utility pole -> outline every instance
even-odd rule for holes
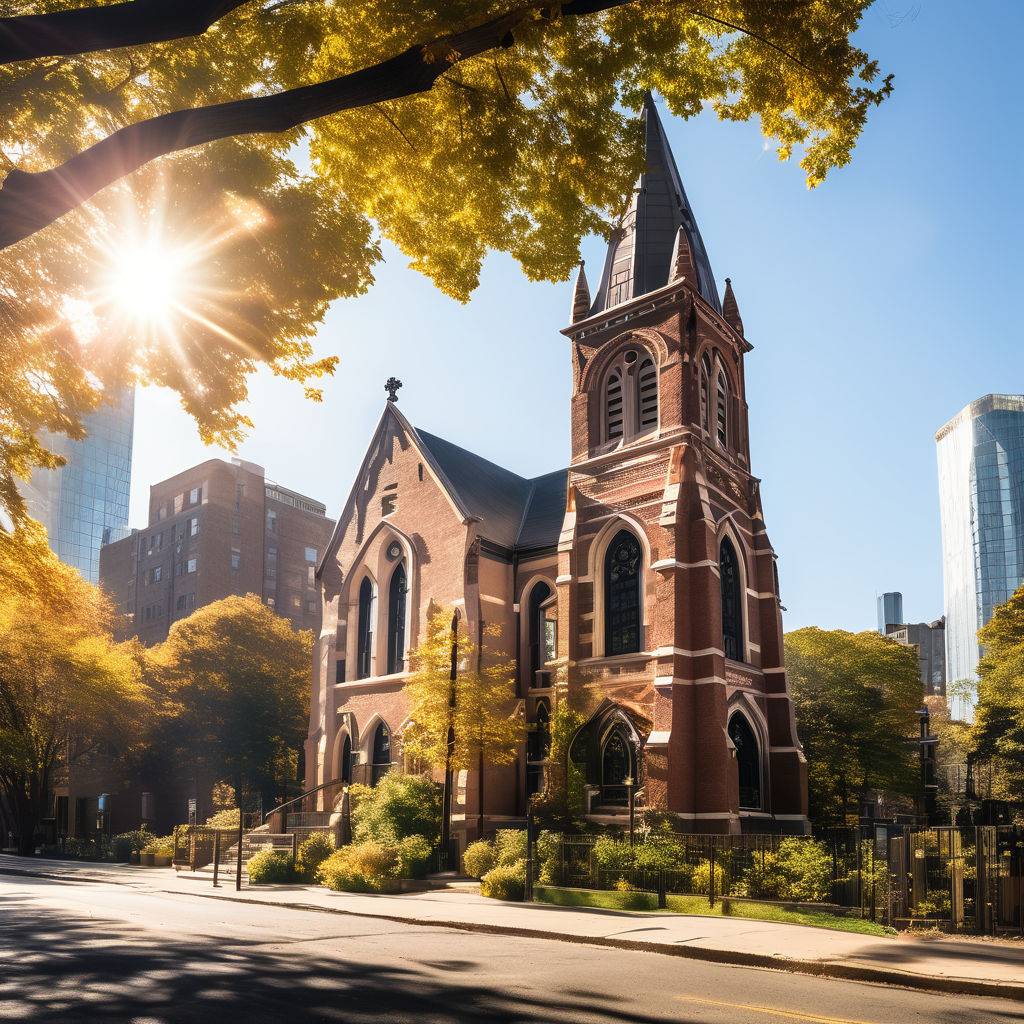
[[[455,703],[458,662],[458,610],[453,613],[451,628],[451,656],[449,702],[449,724],[446,745],[442,806],[441,839],[441,848],[446,859],[449,855],[451,842],[452,767],[455,740],[452,720]]]
[[[479,720],[478,725],[478,775],[479,779],[478,788],[478,839],[483,840],[485,823],[484,812],[484,768],[485,764],[484,745],[483,709],[478,707]],[[481,615],[478,626],[477,665],[478,686],[482,674],[484,621]]]

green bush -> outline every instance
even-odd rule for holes
[[[436,843],[440,833],[442,787],[428,777],[389,772],[373,788],[352,786],[349,791],[353,835],[356,841],[375,840],[380,843],[397,843],[408,836],[415,835],[426,837],[429,842]]]
[[[119,834],[113,837],[111,842],[114,861],[125,863],[129,861],[131,853],[139,853],[154,838],[153,834],[144,828]]]
[[[380,892],[388,880],[399,877],[399,858],[397,849],[371,839],[345,846],[333,853],[320,864],[319,877],[325,886],[336,891],[365,892]]]
[[[398,845],[398,873],[400,877],[413,878],[421,878],[426,875],[433,849],[433,845],[424,837],[419,835],[410,835],[401,840]]]
[[[484,875],[481,880],[481,894],[486,897],[508,901],[523,900],[525,892],[526,870],[525,861],[520,861],[513,864],[499,864]]]
[[[618,838],[608,835],[601,835],[594,844],[593,855],[597,862],[599,868],[611,871],[623,871],[633,869],[636,865],[635,848]]]
[[[290,853],[280,850],[266,849],[256,853],[248,860],[246,868],[249,882],[253,884],[284,884],[293,882],[295,878]]]
[[[335,851],[335,843],[333,835],[322,832],[313,832],[298,847],[296,855],[296,874],[305,881],[311,882],[315,881],[320,864]]]
[[[497,854],[494,844],[485,840],[479,840],[469,845],[463,855],[463,869],[467,875],[478,879],[497,865]]]
[[[782,840],[775,852],[754,855],[753,862],[743,877],[747,896],[754,898],[801,902],[828,902],[831,893],[832,859],[825,845],[810,839],[791,838]]]
[[[538,884],[552,885],[556,882],[559,865],[561,836],[555,832],[545,830],[540,832],[535,842],[536,874]]]
[[[159,837],[151,836],[142,848],[140,852],[147,854],[151,854],[161,856],[173,857],[174,851],[174,835],[167,835],[169,836]]]
[[[238,829],[239,823],[240,812],[238,808],[229,808],[217,812],[208,818],[205,823],[208,827],[221,830]]]
[[[524,861],[527,855],[527,834],[525,830],[517,829],[505,829],[497,831],[494,842],[498,865],[506,866]]]

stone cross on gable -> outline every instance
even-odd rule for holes
[[[386,381],[384,387],[388,394],[388,402],[397,402],[397,391],[403,386],[402,381],[393,376]]]

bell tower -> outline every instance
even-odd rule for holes
[[[641,775],[647,803],[673,814],[680,828],[705,832],[806,831],[806,766],[799,743],[785,676],[775,556],[765,530],[757,480],[750,472],[744,357],[751,351],[730,281],[720,301],[710,261],[651,95],[643,105],[646,166],[610,242],[600,278],[592,294],[582,263],[574,285],[568,337],[573,359],[572,440],[567,506],[558,553],[559,653],[566,665],[566,698],[589,719],[570,754],[585,772],[592,814],[613,813],[621,786],[608,779],[628,764]],[[615,736],[614,756],[604,749]]]

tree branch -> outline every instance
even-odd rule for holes
[[[202,34],[219,19],[248,0],[128,0],[106,6],[81,8],[44,14],[0,18],[0,65],[39,57],[75,55],[89,52],[164,41]]]
[[[512,33],[536,13],[549,11],[550,3],[530,3],[472,28],[418,44],[376,65],[317,84],[258,97],[165,114],[125,127],[50,170],[31,173],[11,170],[0,188],[0,250],[31,235],[89,199],[98,191],[159,157],[220,139],[255,133],[282,133],[321,117],[427,91],[454,63],[512,43]],[[561,5],[562,17],[589,15],[624,5],[635,0],[572,0]]]

